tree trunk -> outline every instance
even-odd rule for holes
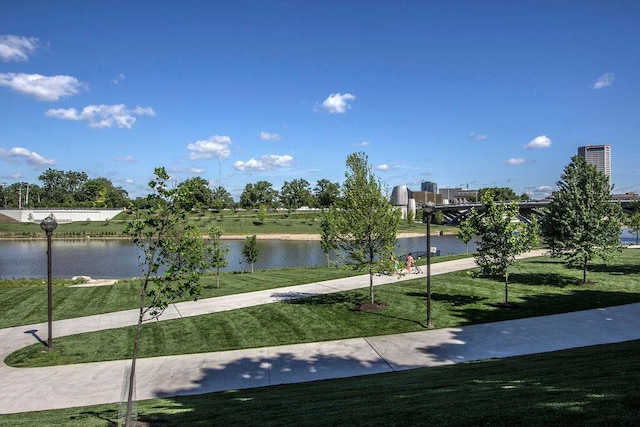
[[[507,306],[509,305],[508,300],[508,272],[505,272],[504,276],[505,280],[505,306]]]
[[[144,313],[144,308],[141,304],[139,315],[138,324],[137,324],[133,351],[131,368],[129,380],[129,388],[127,392],[127,408],[125,418],[125,427],[132,427],[131,421],[133,405],[133,395],[135,376],[137,356],[139,345],[139,340]]]
[[[219,289],[220,287],[220,279],[219,277],[220,273],[220,269],[221,268],[217,267],[216,272],[217,272],[216,277],[216,288]]]
[[[583,267],[582,265],[583,273],[583,278],[582,283],[585,284],[587,283],[587,261],[585,258],[583,261]]]
[[[371,265],[369,270],[370,288],[370,303],[372,304],[374,303],[374,299],[373,280],[373,271],[371,267]]]

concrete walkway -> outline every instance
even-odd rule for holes
[[[138,359],[136,393],[138,399],[193,394],[355,376],[550,351],[590,345],[640,339],[640,328],[635,324],[640,317],[640,303],[622,306],[518,320],[403,334],[221,352]],[[123,381],[129,360],[39,368],[12,368],[0,364],[0,410],[2,414],[117,402],[121,399]],[[367,275],[324,282],[176,304],[162,316],[162,320],[202,314],[369,286]],[[54,322],[54,337],[132,325],[136,323],[137,310],[119,312]],[[43,323],[0,330],[0,360],[17,349],[35,343],[38,337],[46,339],[47,324]],[[433,275],[474,267],[472,258],[431,265]],[[399,282],[395,277],[381,276],[375,278],[375,285]],[[412,279],[421,276],[411,275],[398,280]],[[534,251],[529,257],[542,254]]]

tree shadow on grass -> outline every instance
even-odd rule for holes
[[[633,264],[597,264],[593,265],[589,265],[587,269],[587,273],[591,272],[598,273],[606,273],[614,275],[640,275],[640,264],[635,265]],[[581,272],[581,268],[576,268],[579,269]]]
[[[367,301],[367,297],[361,294],[351,293],[315,294],[288,292],[284,293],[276,293],[272,295],[281,298],[283,303],[298,305],[321,306],[334,305],[338,304],[355,306],[364,302]]]
[[[583,290],[576,290],[566,295],[550,294],[533,295],[520,297],[518,302],[512,300],[506,308],[501,305],[502,301],[495,301],[486,304],[494,308],[493,310],[486,310],[486,308],[462,307],[452,310],[453,315],[461,320],[460,326],[508,320],[565,313],[569,311],[578,311],[604,307],[615,306],[640,302],[640,293],[610,292],[585,289]]]
[[[521,273],[515,272],[509,274],[509,284],[519,284],[531,286],[549,286],[563,288],[570,286],[577,285],[581,283],[580,279],[556,273]]]
[[[472,304],[476,304],[487,299],[486,297],[475,296],[458,294],[452,294],[432,293],[431,296],[432,301],[439,301],[454,306],[462,306]],[[426,292],[407,292],[406,295],[412,297],[418,297],[422,298],[426,300]]]

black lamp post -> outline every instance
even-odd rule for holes
[[[432,328],[433,326],[431,319],[431,239],[430,226],[435,205],[433,202],[427,202],[424,206],[424,211],[427,215],[427,250],[426,254],[427,260],[427,274],[426,285],[427,297],[426,308],[427,312],[426,325],[427,328]]]
[[[52,269],[51,240],[53,231],[57,228],[57,223],[52,214],[44,219],[40,224],[41,228],[45,231],[47,238],[47,267],[48,289],[48,332],[47,349],[49,350],[53,348],[52,339]]]

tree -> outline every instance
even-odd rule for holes
[[[339,199],[340,193],[340,187],[339,183],[333,183],[326,179],[322,179],[317,182],[316,186],[313,191],[313,195],[315,199],[315,203],[316,207],[324,208],[328,208],[335,203]]]
[[[216,288],[220,288],[220,269],[226,267],[228,264],[227,255],[229,251],[229,245],[223,245],[221,241],[222,231],[220,227],[211,227],[209,235],[210,242],[207,249],[208,251],[208,264],[212,267],[216,269]]]
[[[264,224],[265,219],[266,221],[267,209],[265,205],[260,205],[257,211],[256,216],[258,220],[259,223]]]
[[[331,208],[329,217],[333,223],[335,234],[335,241],[338,248],[346,253],[347,261],[357,269],[367,268],[369,273],[369,290],[370,302],[374,305],[373,278],[377,266],[382,267],[390,258],[393,251],[401,212],[393,207],[383,194],[380,182],[373,173],[366,154],[362,152],[349,154],[346,161],[347,170],[343,187],[343,197]]]
[[[486,187],[488,188],[483,188],[478,191],[478,196],[481,201],[486,193],[491,193],[494,201],[515,201],[520,199],[516,194],[511,188],[507,187]]]
[[[89,179],[80,186],[74,195],[74,198],[78,206],[84,206],[94,208],[106,208],[125,207],[129,202],[128,193],[120,187],[114,187],[112,181],[106,178],[101,177],[93,179]]]
[[[218,186],[212,190],[213,199],[212,208],[219,210],[226,209],[230,209],[234,207],[234,202],[233,198],[229,192],[222,186]]]
[[[473,209],[471,215],[460,225],[466,238],[471,231],[481,239],[474,257],[483,274],[500,276],[504,277],[505,289],[505,305],[508,305],[508,268],[516,263],[516,256],[533,248],[538,242],[538,227],[535,216],[530,224],[524,224],[517,221],[519,210],[517,203],[497,203],[491,193],[487,191],[481,199],[482,207],[481,211]]]
[[[639,244],[640,226],[640,210],[636,210],[633,214],[628,215],[626,219],[626,224],[629,228],[636,236],[636,240],[635,244],[637,245]]]
[[[57,206],[62,207],[73,206],[76,194],[88,179],[88,175],[84,172],[64,171],[47,168],[38,178],[43,184],[43,197],[42,204],[52,207]]]
[[[254,264],[257,260],[259,251],[258,248],[256,235],[246,237],[246,241],[242,248],[242,254],[244,257],[245,261],[251,265],[251,273],[254,274]]]
[[[406,221],[407,219],[407,224],[412,225],[414,222],[415,218],[415,214],[413,209],[408,209],[407,212],[407,216]]]
[[[194,177],[182,182],[177,187],[190,187],[191,196],[188,201],[188,205],[182,207],[187,211],[200,213],[205,212],[214,205],[214,198],[212,190],[208,187],[210,182],[200,177]]]
[[[131,425],[131,418],[135,372],[141,329],[143,322],[158,318],[170,303],[186,294],[195,300],[200,293],[199,279],[206,267],[205,259],[204,242],[198,230],[194,226],[185,224],[186,213],[182,206],[188,205],[191,194],[187,185],[181,188],[167,189],[169,176],[164,168],[155,168],[155,178],[149,184],[152,193],[147,196],[147,202],[151,207],[143,212],[139,212],[137,206],[131,205],[136,217],[125,225],[124,231],[138,249],[141,271],[139,291],[139,305],[138,320],[134,340],[127,404],[126,426]]]
[[[326,257],[327,267],[329,267],[330,263],[330,252],[336,249],[337,246],[335,240],[335,232],[334,225],[335,223],[330,216],[332,212],[327,212],[322,215],[320,224],[321,234],[321,246],[322,250]]]
[[[619,240],[622,222],[622,211],[620,205],[611,201],[611,193],[612,189],[607,176],[580,156],[573,156],[557,183],[559,190],[553,194],[541,224],[543,238],[550,249],[552,256],[563,256],[570,265],[579,266],[583,272],[582,282],[586,284],[588,263],[596,257],[606,260],[621,247]]]
[[[311,192],[309,183],[304,179],[295,179],[292,181],[286,181],[282,187],[280,193],[280,203],[290,211],[297,209],[303,206],[310,206],[313,198]]]
[[[257,209],[260,205],[264,205],[268,207],[273,207],[278,192],[272,188],[272,184],[266,181],[259,181],[255,184],[247,183],[240,197],[240,206],[245,209]]]
[[[475,229],[472,226],[468,221],[463,221],[459,226],[457,231],[455,237],[461,240],[465,243],[465,248],[466,248],[465,252],[468,253],[468,243],[475,237],[476,233]]]

